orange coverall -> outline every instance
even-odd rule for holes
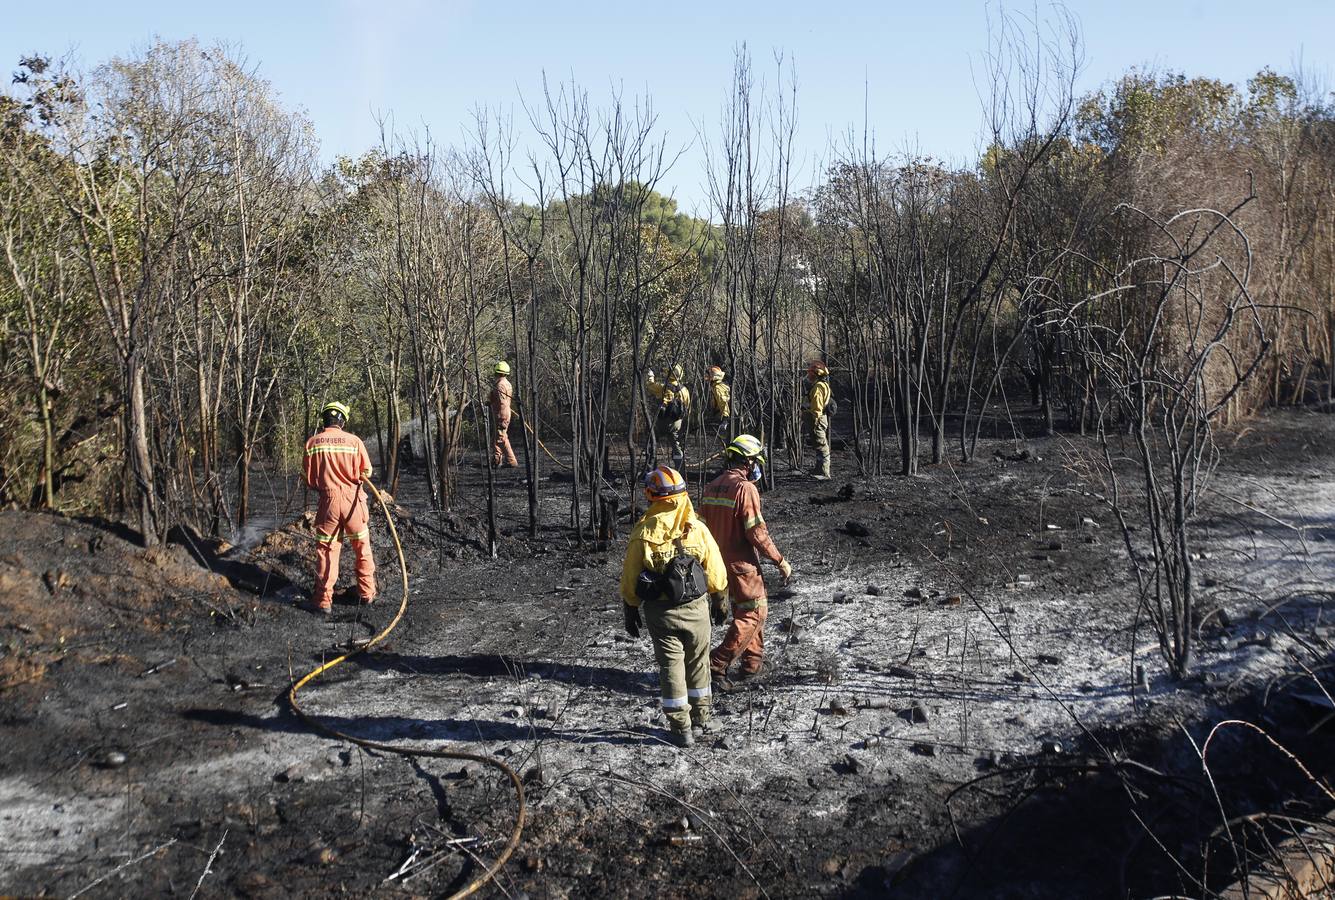
[[[508,438],[508,429],[511,419],[511,405],[513,394],[513,389],[508,379],[503,375],[498,377],[490,395],[489,402],[494,421],[495,437],[492,454],[493,465],[499,467],[503,463],[510,467],[517,467],[517,460]]]
[[[363,603],[370,603],[376,595],[375,568],[369,536],[369,518],[367,502],[360,482],[372,472],[368,453],[362,439],[333,425],[323,429],[306,442],[304,471],[307,485],[320,494],[315,522],[317,541],[316,585],[315,601],[321,609],[331,609],[334,586],[337,580],[342,539],[346,538],[352,544],[356,557],[356,571],[359,593]]]
[[[699,511],[718,544],[727,570],[733,617],[724,641],[711,653],[711,671],[718,676],[725,675],[730,665],[740,658],[740,670],[746,674],[756,674],[762,666],[764,653],[763,632],[768,610],[765,584],[759,568],[761,553],[778,565],[784,560],[770,537],[761,512],[759,491],[748,478],[746,467],[731,467],[705,487]]]

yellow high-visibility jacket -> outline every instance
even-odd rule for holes
[[[720,382],[711,384],[711,398],[714,415],[720,419],[726,419],[730,417],[730,388],[727,384]]]
[[[813,419],[825,415],[825,409],[831,397],[831,388],[829,382],[825,380],[819,380],[812,385],[809,395],[809,413]]]
[[[691,404],[691,396],[689,390],[675,378],[666,383],[661,383],[654,380],[647,381],[646,386],[650,394],[660,402],[660,407],[665,407],[676,399],[680,398],[683,416],[689,415]]]
[[[628,606],[637,607],[641,604],[635,592],[636,583],[640,575],[646,568],[657,573],[663,572],[668,563],[678,555],[677,539],[680,535],[682,549],[699,560],[705,572],[708,592],[712,594],[727,591],[727,573],[717,543],[703,521],[692,513],[686,530],[682,533],[676,530],[677,510],[669,508],[656,511],[652,508],[633,528],[629,540],[620,585],[621,598]]]

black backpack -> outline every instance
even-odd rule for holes
[[[834,395],[832,389],[830,395],[822,413],[827,417],[832,419],[838,412],[838,403]]]
[[[662,602],[669,606],[676,606],[693,600],[707,592],[707,583],[705,573],[698,559],[684,550],[678,541],[678,554],[667,563],[662,574],[646,569],[640,574],[636,584],[636,596],[642,602]]]
[[[660,420],[667,423],[678,421],[684,418],[684,410],[679,393],[674,398],[674,399],[663,407],[660,413]]]

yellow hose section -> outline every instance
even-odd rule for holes
[[[384,498],[368,479],[363,483],[376,498],[384,514],[397,551],[402,580],[402,599],[396,614],[387,626],[361,647],[327,662],[312,670],[294,683],[288,693],[288,701],[294,713],[317,732],[367,748],[402,756],[465,760],[479,763],[501,771],[510,781],[515,791],[517,802],[517,816],[508,842],[496,860],[480,875],[459,891],[451,896],[450,900],[470,896],[495,876],[508,860],[520,842],[526,815],[523,785],[517,773],[502,761],[487,756],[459,751],[408,748],[355,737],[331,728],[303,711],[296,700],[298,692],[319,676],[346,661],[366,652],[386,638],[400,622],[407,608],[409,597],[409,585],[406,563],[401,542]]]

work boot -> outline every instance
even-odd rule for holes
[[[298,605],[300,609],[320,615],[327,618],[332,614],[332,603],[321,603],[315,599],[311,599]]]
[[[697,738],[703,739],[718,733],[721,729],[713,718],[699,722],[694,723],[692,727],[692,731]]]
[[[695,741],[694,736],[691,730],[680,731],[672,730],[669,732],[668,741],[676,747],[685,749],[694,746]]]
[[[363,597],[359,597],[359,604],[363,606],[368,606],[374,603],[376,599],[373,595],[372,597],[368,598]]]

